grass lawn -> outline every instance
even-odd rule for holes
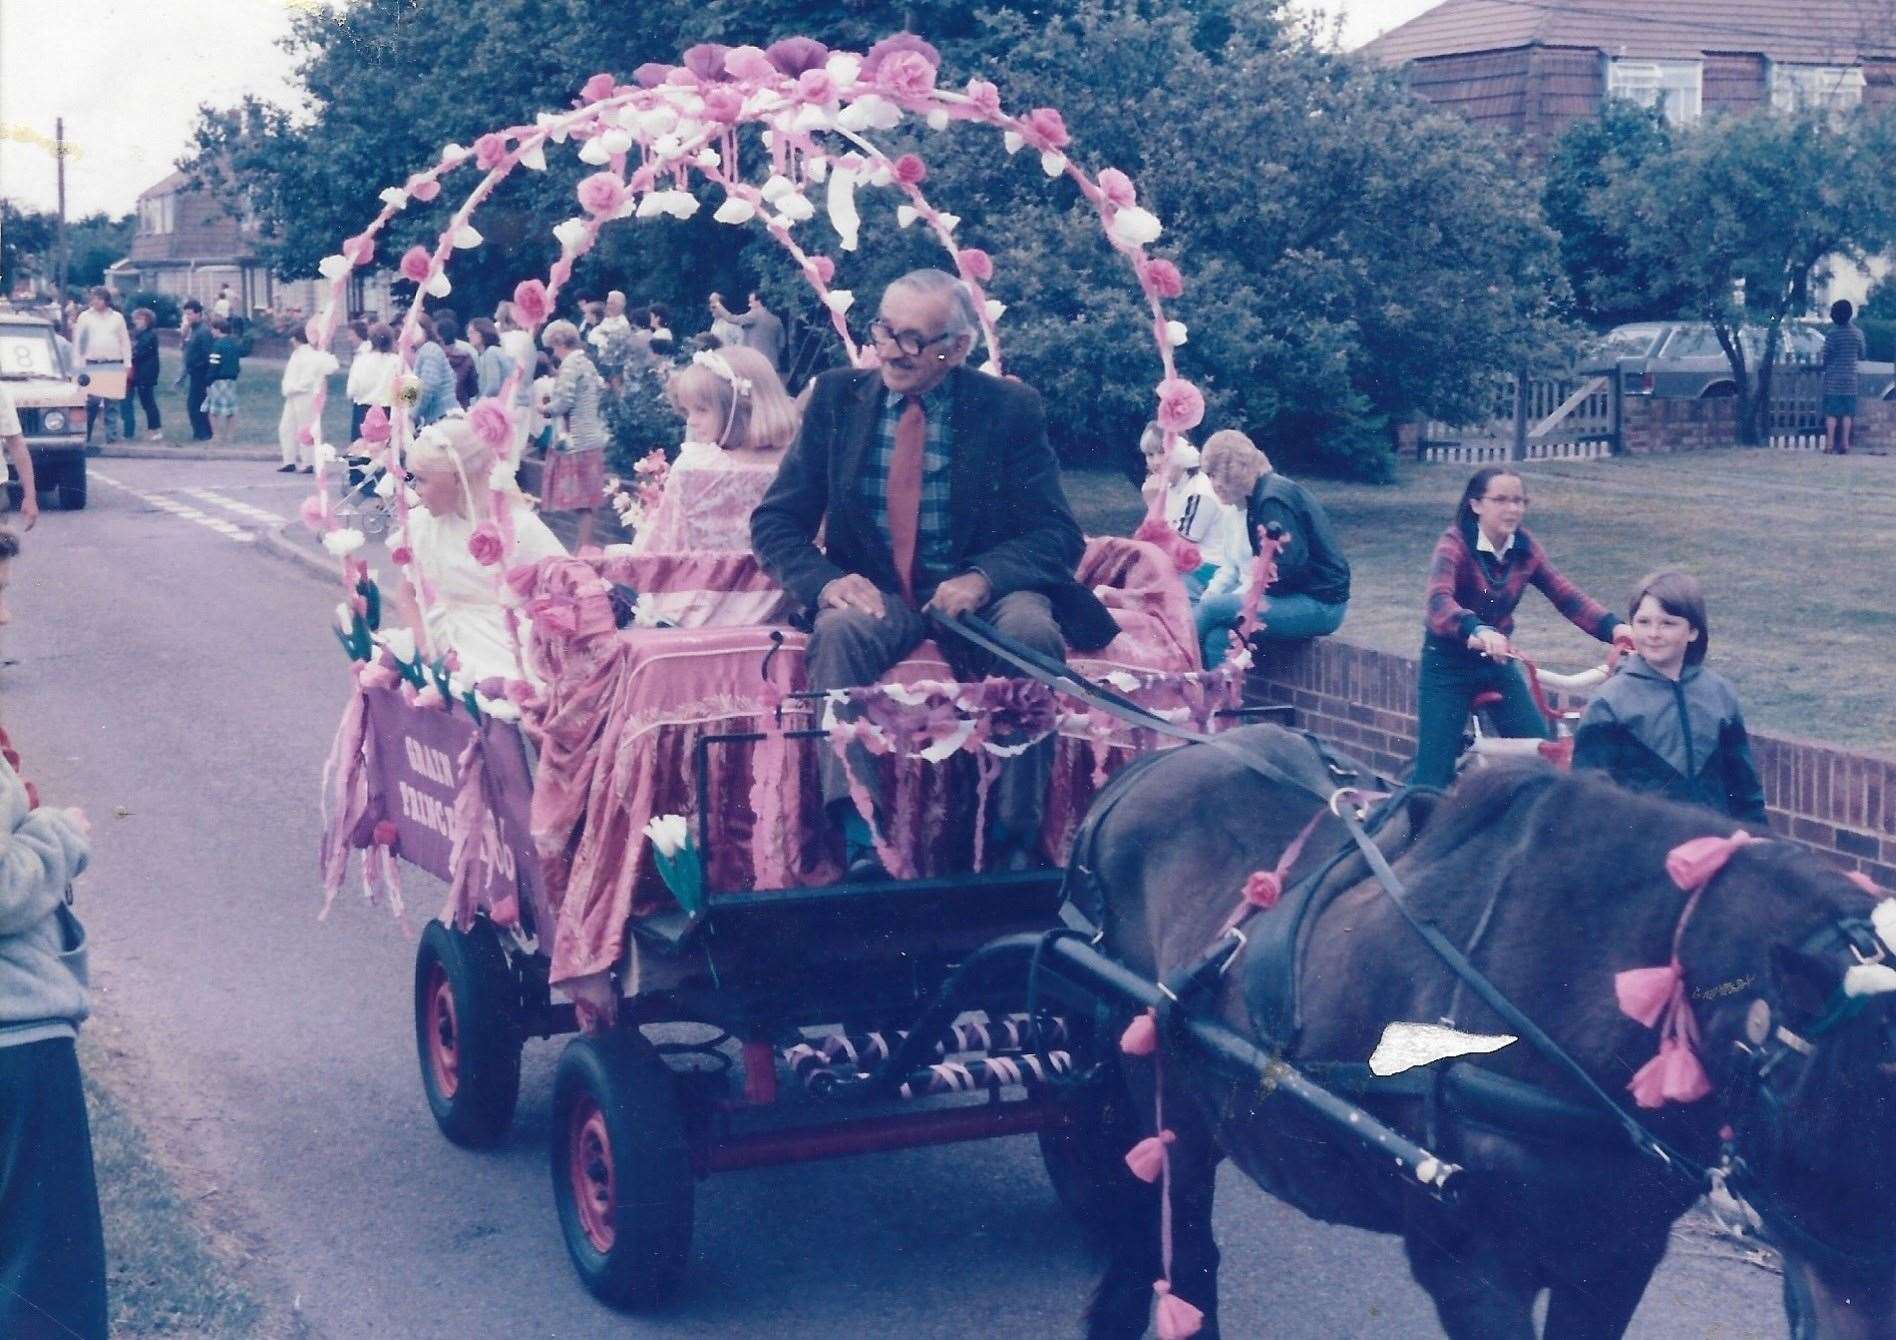
[[[279,386],[285,360],[252,356],[243,360],[237,382],[239,403],[235,440],[238,445],[277,447],[277,423],[283,410]],[[173,385],[181,367],[181,354],[176,349],[162,348],[158,398],[162,429],[168,442],[189,443],[192,436],[186,410],[184,387]],[[347,368],[346,363],[330,380],[323,418],[326,440],[338,445],[346,440],[350,409],[344,390]],[[140,439],[145,433],[142,408],[136,417]]]
[[[1531,501],[1527,524],[1565,573],[1597,599],[1620,610],[1634,582],[1655,567],[1674,565],[1695,573],[1706,585],[1712,634],[1710,664],[1734,683],[1752,728],[1896,754],[1896,693],[1882,684],[1883,658],[1896,650],[1896,457],[1833,457],[1758,449],[1734,450],[1585,462],[1528,463],[1520,467]],[[1391,487],[1308,481],[1339,527],[1354,573],[1351,609],[1340,635],[1357,644],[1413,656],[1420,646],[1422,590],[1428,558],[1470,472],[1465,466],[1404,464]],[[1530,656],[1559,670],[1595,663],[1601,647],[1561,619],[1538,593],[1530,592],[1520,607],[1516,641]],[[1066,485],[1086,530],[1126,534],[1141,514],[1137,493],[1122,475],[1069,471]]]

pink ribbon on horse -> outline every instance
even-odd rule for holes
[[[1614,975],[1617,1006],[1624,1015],[1661,1032],[1657,1054],[1637,1071],[1627,1086],[1639,1108],[1655,1109],[1669,1102],[1690,1103],[1709,1095],[1713,1087],[1696,1052],[1698,1030],[1687,992],[1679,954],[1685,928],[1706,888],[1739,848],[1759,840],[1741,829],[1728,837],[1710,836],[1688,840],[1671,849],[1665,863],[1668,876],[1679,889],[1689,895],[1675,928],[1671,959],[1666,966],[1625,970]]]

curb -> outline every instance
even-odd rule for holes
[[[181,460],[254,461],[278,461],[280,457],[277,451],[264,448],[234,448],[222,450],[193,446],[144,445],[115,443],[96,450],[88,450],[87,459],[158,459]]]
[[[293,538],[293,531],[301,522],[292,522],[274,530],[260,530],[255,533],[258,546],[301,569],[307,574],[329,583],[340,583],[340,566],[325,552],[317,552]]]

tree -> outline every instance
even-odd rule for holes
[[[1672,149],[1672,131],[1659,112],[1618,98],[1606,101],[1598,118],[1574,123],[1557,142],[1548,158],[1541,203],[1548,223],[1559,234],[1561,262],[1574,296],[1576,316],[1597,328],[1675,316],[1690,303],[1691,293],[1667,282],[1634,257],[1624,220],[1611,213],[1612,185]]]
[[[1896,241],[1896,185],[1885,168],[1896,145],[1896,117],[1860,111],[1844,115],[1818,109],[1721,118],[1680,134],[1672,151],[1654,156],[1611,188],[1607,208],[1625,222],[1628,255],[1661,283],[1687,292],[1690,311],[1712,325],[1738,385],[1741,440],[1756,444],[1768,437],[1772,380],[1785,320],[1809,311],[1812,288],[1834,258],[1860,260]],[[1748,359],[1743,333],[1749,324],[1760,328],[1759,346]]]
[[[136,217],[130,214],[114,219],[103,213],[95,213],[69,223],[67,227],[68,266],[67,275],[69,286],[86,287],[103,284],[107,268],[128,254],[136,231]]]
[[[51,255],[57,226],[55,216],[49,213],[22,210],[10,201],[0,198],[0,293],[11,293],[16,283],[27,274],[48,274],[52,268],[39,259]]]

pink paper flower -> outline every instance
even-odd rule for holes
[[[376,445],[385,444],[390,438],[390,424],[387,410],[383,407],[375,406],[365,414],[360,429],[360,441]]]
[[[1178,378],[1169,378],[1157,386],[1158,406],[1155,417],[1162,430],[1173,433],[1183,433],[1195,428],[1203,419],[1205,406],[1202,394],[1191,382]]]
[[[506,152],[506,141],[497,133],[487,133],[478,138],[473,146],[475,166],[482,171],[490,171],[499,164]]]
[[[765,48],[765,53],[777,70],[791,78],[800,78],[803,74],[824,67],[830,52],[824,44],[808,37],[798,36],[781,40]]]
[[[1097,183],[1107,201],[1117,208],[1132,207],[1136,202],[1136,192],[1131,179],[1123,172],[1115,168],[1105,168],[1099,174]]]
[[[563,257],[550,268],[549,278],[555,287],[562,287],[570,280],[572,271],[572,264],[567,258]]]
[[[355,266],[367,265],[373,258],[375,253],[375,241],[369,234],[363,233],[348,238],[342,245],[341,252]]]
[[[896,181],[904,185],[918,185],[927,179],[927,165],[918,155],[906,152],[893,161],[892,170]]]
[[[1179,297],[1183,289],[1182,276],[1175,264],[1163,258],[1156,258],[1147,260],[1140,275],[1149,289],[1161,299],[1173,299]]]
[[[613,173],[601,171],[584,179],[578,184],[577,195],[582,208],[596,217],[610,216],[623,207],[628,199],[628,193],[624,182]]]
[[[1023,129],[1027,138],[1042,150],[1061,150],[1070,143],[1070,137],[1060,113],[1055,109],[1047,107],[1033,109],[1023,120]]]
[[[797,79],[799,98],[806,102],[819,105],[829,103],[837,97],[835,82],[826,69],[818,68],[804,71]]]
[[[747,45],[733,48],[726,54],[724,64],[726,71],[737,80],[758,84],[774,84],[779,76],[779,71],[763,50],[757,47]]]
[[[1000,96],[997,86],[990,82],[978,79],[971,79],[966,89],[966,93],[972,107],[983,115],[994,116],[1000,114]]]
[[[403,278],[418,284],[424,284],[429,280],[431,267],[431,253],[422,245],[415,245],[405,252],[399,264],[399,271]]]
[[[991,258],[985,251],[978,248],[964,248],[957,253],[957,261],[964,274],[978,282],[984,284],[992,278],[994,270]]]
[[[374,825],[372,831],[372,841],[375,846],[392,847],[398,842],[399,830],[396,824],[389,820],[381,820]]]
[[[707,43],[691,47],[682,54],[683,65],[690,73],[707,82],[722,81],[728,77],[725,67],[725,60],[730,48],[721,44]]]
[[[616,86],[615,81],[609,73],[599,72],[590,77],[582,87],[580,96],[584,103],[593,103],[609,98],[614,94]]]
[[[879,74],[890,60],[899,55],[906,54],[919,56],[932,72],[940,67],[940,53],[934,46],[913,33],[902,32],[894,34],[875,43],[864,57],[860,71],[862,80],[880,84]]]
[[[635,68],[633,75],[634,82],[641,87],[649,89],[658,87],[666,83],[668,77],[673,71],[673,67],[659,62],[646,62]]]
[[[398,545],[390,550],[390,561],[399,567],[405,567],[413,563],[413,553],[411,548],[405,545]]]
[[[498,451],[508,443],[512,435],[512,424],[507,411],[498,398],[488,397],[476,401],[470,408],[467,415],[468,425],[475,438],[491,449]]]
[[[534,701],[534,690],[530,681],[515,678],[507,681],[505,689],[505,698],[517,706],[526,707]]]
[[[805,268],[810,277],[823,286],[827,286],[834,280],[835,266],[833,259],[823,255],[816,255],[809,258]]]
[[[324,497],[319,494],[312,494],[304,499],[299,508],[299,517],[304,525],[314,532],[321,533],[329,528],[329,520]]]
[[[726,86],[718,86],[706,89],[703,96],[705,119],[726,125],[735,123],[742,115],[743,97],[736,89]]]
[[[897,101],[918,101],[926,99],[933,93],[937,66],[915,51],[899,51],[885,59],[876,72],[875,85],[880,92]]]
[[[547,318],[550,310],[549,295],[543,282],[537,279],[529,279],[518,284],[513,292],[512,298],[516,313],[523,325],[530,327],[541,325]]]
[[[438,180],[431,177],[417,177],[410,179],[406,189],[413,200],[425,203],[433,200],[439,196],[441,188]]]
[[[482,565],[492,566],[499,563],[504,555],[504,543],[496,526],[491,522],[484,522],[473,530],[468,542],[468,552]]]

